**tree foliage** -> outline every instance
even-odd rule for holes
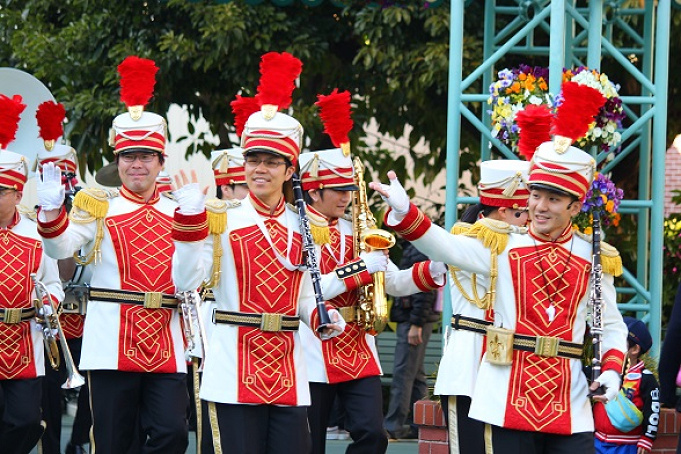
[[[446,120],[449,22],[449,7],[424,8],[422,1],[378,8],[363,2],[351,2],[343,9],[325,1],[318,7],[291,6],[282,7],[266,2],[253,7],[242,0],[221,4],[180,0],[129,0],[124,2],[97,0],[4,0],[0,5],[0,65],[24,69],[45,83],[58,101],[66,106],[68,114],[67,136],[90,169],[99,169],[103,158],[111,159],[112,151],[107,142],[112,118],[125,109],[119,100],[117,66],[128,54],[153,59],[159,66],[155,95],[147,109],[164,113],[172,102],[187,106],[193,116],[204,115],[219,136],[222,146],[230,146],[233,118],[229,104],[236,94],[254,95],[259,80],[259,57],[267,51],[287,51],[304,61],[299,89],[294,92],[293,113],[305,127],[310,148],[329,146],[314,108],[317,94],[328,94],[333,88],[348,89],[353,95],[355,125],[360,125],[375,117],[380,133],[401,137],[407,124],[413,126],[409,151],[416,160],[415,176],[430,181],[444,165]],[[365,151],[361,128],[355,127],[352,142],[374,170],[382,172],[399,164],[384,150],[370,154]],[[430,145],[431,155],[419,157],[412,148],[422,137]],[[471,40],[465,55],[478,55],[479,41]],[[211,146],[202,143],[197,150],[209,155]],[[406,165],[396,167],[401,176],[406,177]],[[472,70],[475,58],[466,59]]]

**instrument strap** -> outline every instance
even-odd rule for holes
[[[274,245],[267,229],[261,215],[260,216],[250,202],[243,205],[248,206],[248,209],[252,210],[252,214],[255,218],[256,224],[265,238],[266,239],[280,264],[289,271],[294,271],[299,269],[299,266],[291,263],[290,258],[290,254],[293,236],[293,230],[290,228],[288,220],[288,215],[285,211],[284,216],[286,221],[287,237],[287,244],[286,257],[283,257]]]

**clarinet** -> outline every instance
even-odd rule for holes
[[[601,246],[600,211],[596,209],[592,213],[593,218],[592,255],[592,267],[591,274],[592,286],[590,295],[589,306],[591,310],[591,324],[590,328],[592,340],[593,353],[592,362],[591,380],[592,384],[601,375],[602,352],[603,314],[602,281]],[[589,396],[602,395],[605,391],[602,385],[596,390],[589,393]]]
[[[331,323],[322,293],[321,286],[321,275],[318,264],[315,245],[311,233],[304,200],[300,179],[298,175],[294,173],[292,179],[292,184],[296,207],[297,207],[300,221],[300,227],[305,254],[306,262],[306,266],[311,276],[314,289],[319,321],[318,332],[322,331],[327,325]]]

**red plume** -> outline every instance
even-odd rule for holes
[[[26,105],[22,103],[22,97],[19,95],[15,95],[11,98],[4,95],[0,94],[0,147],[5,148],[14,140],[18,129],[20,119],[20,115],[26,107]]]
[[[120,75],[120,83],[121,87],[120,94],[121,101],[125,103],[127,107],[141,105],[145,107],[153,95],[154,87],[156,82],[155,77],[158,68],[153,60],[145,59],[134,56],[128,56],[122,63],[118,65],[118,71]]]
[[[319,115],[324,125],[324,132],[329,135],[334,146],[339,147],[344,143],[349,143],[348,133],[353,129],[353,122],[351,118],[350,99],[350,92],[344,91],[339,93],[337,87],[332,93],[326,96],[322,95],[318,95],[318,100],[315,104],[319,107]]]
[[[40,130],[39,134],[42,139],[47,141],[52,140],[56,140],[63,135],[63,122],[66,114],[64,106],[60,103],[57,103],[53,101],[47,101],[40,104],[36,112],[36,119]]]
[[[550,131],[553,116],[549,108],[545,105],[538,105],[530,104],[516,114],[516,122],[520,130],[519,135],[518,148],[519,152],[527,161],[531,160],[537,147],[542,143],[551,140]]]
[[[260,104],[255,97],[244,97],[236,94],[236,99],[230,103],[235,118],[234,121],[234,125],[236,129],[236,136],[241,137],[244,127],[244,126],[250,115],[254,113],[260,109]]]
[[[553,124],[552,133],[557,136],[567,137],[573,141],[582,137],[588,132],[588,128],[601,108],[607,100],[597,89],[571,81],[562,83],[562,90],[563,102],[557,109]]]
[[[280,109],[286,109],[291,105],[292,99],[292,93],[295,88],[295,81],[302,71],[302,62],[291,54],[284,52],[282,53],[270,52],[265,54],[261,57],[260,70],[261,75],[256,97],[261,105],[276,105]]]

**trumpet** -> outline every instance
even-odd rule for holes
[[[48,358],[53,369],[58,370],[60,363],[59,351],[55,337],[55,330],[59,338],[59,342],[61,346],[65,361],[65,365],[68,375],[66,381],[61,387],[64,389],[72,389],[80,387],[85,383],[85,379],[78,371],[76,367],[66,340],[59,318],[59,314],[55,306],[50,293],[44,283],[38,280],[35,273],[29,274],[34,283],[35,293],[34,305],[38,314],[43,318],[37,321],[42,324],[43,339]],[[48,301],[49,307],[44,304],[44,300]]]
[[[201,307],[202,299],[200,295],[197,291],[185,291],[176,293],[176,297],[180,303],[180,309],[182,318],[184,335],[187,343],[187,350],[190,356],[199,357],[204,357],[207,349],[206,340],[205,327],[203,319],[201,315]],[[197,352],[196,338],[197,334],[200,340],[200,353]],[[196,316],[193,315],[192,306],[196,307]]]

